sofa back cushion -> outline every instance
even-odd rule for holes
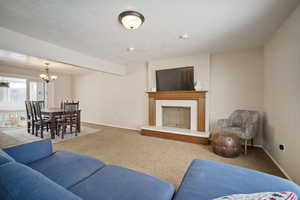
[[[55,183],[40,173],[22,164],[15,162],[9,162],[0,166],[0,199],[3,200],[52,200],[56,199],[73,200],[80,200],[81,198],[72,193],[61,186]]]
[[[27,164],[46,157],[50,156],[52,153],[52,144],[51,139],[44,139],[46,140],[41,140],[23,144],[3,149],[6,153],[15,159],[15,161],[23,164]]]
[[[4,151],[1,149],[0,150],[0,165],[4,164],[8,162],[15,162],[15,160]]]

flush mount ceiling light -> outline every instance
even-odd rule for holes
[[[189,38],[189,35],[185,33],[185,34],[179,36],[179,39],[184,39],[182,40],[187,39]]]
[[[120,12],[119,19],[120,23],[127,29],[136,29],[143,24],[143,23],[145,19],[143,15],[138,12],[134,11],[125,11],[121,13]]]
[[[129,52],[136,50],[135,49],[134,47],[133,47],[129,47],[125,50]]]

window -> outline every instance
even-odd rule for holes
[[[26,85],[26,79],[15,78],[7,77],[0,76],[0,82],[8,83],[8,87],[4,86],[0,87],[0,127],[13,127],[20,126],[24,124],[25,118],[25,104],[24,102],[26,98],[26,92],[27,94]]]
[[[0,87],[0,110],[25,110],[25,106],[24,102],[26,99],[26,79],[13,78],[0,76],[0,82],[7,82],[9,83],[9,87]]]

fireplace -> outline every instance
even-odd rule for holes
[[[182,107],[166,106],[162,106],[162,126],[165,127],[174,127],[178,128],[189,129],[191,128],[191,123],[190,125],[191,118],[190,114],[191,112],[191,108],[189,107]]]
[[[165,127],[163,126],[170,127],[182,128],[186,129],[197,130],[197,102],[194,100],[156,100],[155,111],[156,114],[155,119],[155,125]],[[174,122],[176,119],[177,124],[181,124],[176,126],[172,125],[173,126],[164,125],[164,121],[167,122]],[[164,108],[167,108],[167,112],[165,115],[164,111]],[[184,123],[188,123],[186,126],[181,125]],[[188,118],[188,122],[187,121]]]
[[[141,133],[145,135],[178,140],[195,143],[208,144],[209,133],[206,129],[206,115],[205,111],[206,103],[205,104],[206,91],[174,91],[170,92],[148,92],[149,98],[149,110],[148,114],[149,118],[149,122],[148,126],[143,126],[141,129]]]

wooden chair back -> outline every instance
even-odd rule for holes
[[[45,101],[35,101],[39,103],[40,107],[41,108],[45,108]]]
[[[63,105],[64,115],[63,115],[65,119],[68,119],[75,122],[76,120],[77,114],[78,116],[79,106],[79,102],[64,102]]]
[[[39,101],[33,101],[32,104],[33,105],[34,117],[35,120],[42,120],[43,118],[42,119],[41,106],[41,102]]]
[[[33,119],[32,118],[33,116],[31,110],[32,112],[31,107],[31,102],[26,100],[25,103],[26,110],[27,120]]]

